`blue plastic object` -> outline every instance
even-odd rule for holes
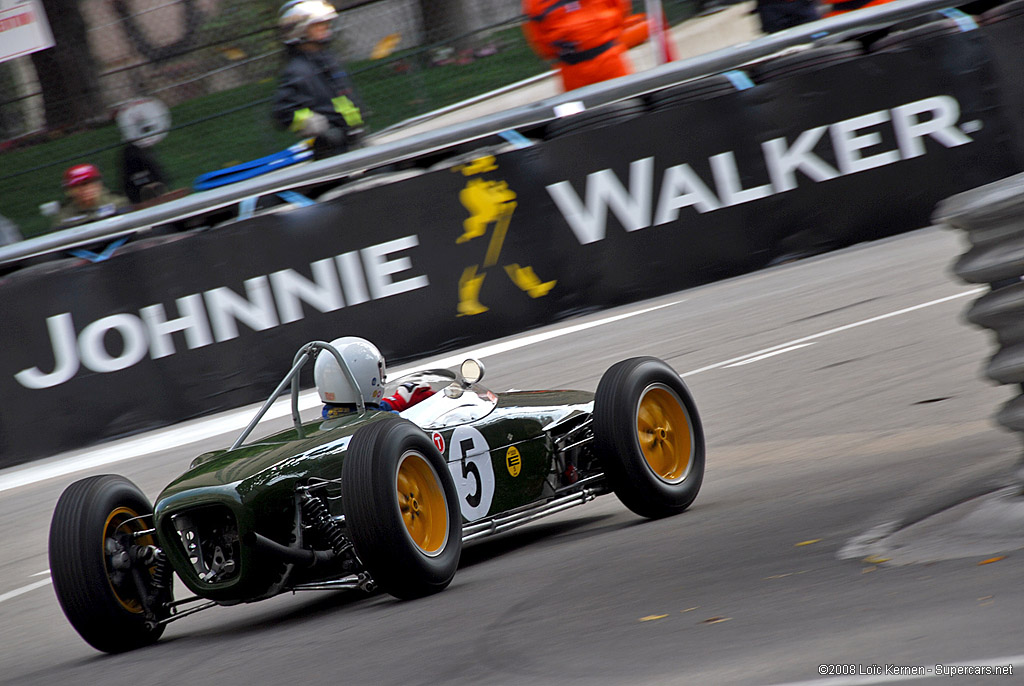
[[[125,236],[110,243],[102,250],[98,252],[91,251],[83,248],[79,249],[74,249],[67,251],[70,255],[84,259],[94,263],[104,261],[110,258],[116,250],[127,242],[129,236]]]
[[[313,152],[309,145],[304,141],[276,153],[237,165],[199,175],[195,180],[194,185],[195,190],[200,191],[215,188],[248,179],[312,158]]]
[[[978,29],[978,25],[971,16],[956,8],[947,8],[939,11],[942,14],[955,21],[962,32]]]
[[[732,83],[737,90],[745,90],[751,88],[755,85],[748,75],[743,70],[732,70],[723,73]]]

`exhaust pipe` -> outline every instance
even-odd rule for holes
[[[277,558],[281,561],[306,567],[312,567],[318,564],[324,564],[337,557],[333,550],[324,551],[294,548],[283,545],[258,533],[253,532],[246,536],[248,544],[252,545],[261,552]]]

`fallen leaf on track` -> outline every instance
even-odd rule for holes
[[[1006,556],[998,556],[996,557],[989,558],[978,563],[979,566],[994,563],[1006,559]]]
[[[823,539],[813,539],[800,542],[796,543],[794,547],[800,547],[809,545],[817,543]]]
[[[639,621],[644,622],[656,620],[664,618],[668,616],[666,613],[661,615],[651,615],[644,617],[640,618]]]
[[[731,620],[733,618],[727,617],[712,617],[705,620],[703,620],[702,624],[715,624]]]

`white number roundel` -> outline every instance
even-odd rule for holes
[[[493,499],[495,487],[495,479],[490,454],[490,448],[482,434],[475,428],[468,426],[458,426],[449,440],[449,449],[448,466],[453,478],[460,500],[461,513],[467,521],[472,521],[485,517],[489,510]]]

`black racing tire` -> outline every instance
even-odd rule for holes
[[[893,27],[889,34],[871,44],[870,49],[871,53],[900,51],[910,49],[910,47],[917,44],[931,41],[938,37],[961,33],[961,28],[955,20],[945,17],[923,24],[914,25],[901,30],[899,26]]]
[[[156,642],[164,631],[164,626],[147,623],[141,598],[131,570],[119,571],[112,566],[111,557],[125,544],[127,530],[139,531],[151,528],[153,508],[146,496],[135,484],[121,476],[101,475],[80,480],[65,488],[56,505],[49,534],[49,563],[54,590],[66,617],[83,639],[99,651],[117,653],[139,648]],[[148,536],[136,540],[141,545],[152,545],[154,540]],[[151,567],[144,575],[144,584],[152,581]],[[164,600],[170,600],[169,589]]]
[[[567,135],[600,128],[617,124],[643,116],[647,110],[646,103],[640,98],[631,98],[624,100],[610,103],[568,116],[555,119],[547,124],[544,131],[544,139],[548,140]]]
[[[978,18],[978,23],[982,25],[988,25],[1009,19],[1024,14],[1024,0],[1012,0],[1011,2],[1007,2],[996,6],[980,14]]]
[[[691,102],[711,99],[736,92],[737,89],[732,80],[722,74],[714,74],[647,94],[650,112],[656,112],[677,107]]]
[[[663,361],[652,357],[638,357],[622,361],[609,368],[599,382],[594,401],[594,448],[610,486],[624,505],[638,515],[654,519],[678,514],[690,506],[700,490],[705,466],[705,438],[696,405],[686,385],[676,371]]]
[[[863,46],[855,41],[848,41],[833,44],[814,46],[801,51],[771,58],[751,65],[747,68],[753,80],[758,83],[785,78],[801,73],[819,70],[827,66],[856,59],[864,54]]]
[[[462,522],[457,491],[444,459],[428,436],[411,421],[395,417],[374,422],[356,431],[347,449],[342,474],[341,492],[348,531],[357,555],[380,588],[399,599],[411,599],[439,592],[450,584],[457,569],[462,549]]]

